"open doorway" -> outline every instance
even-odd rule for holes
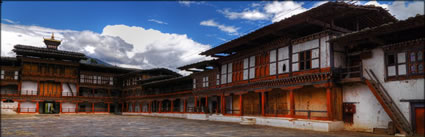
[[[46,101],[44,102],[40,102],[39,104],[39,108],[40,114],[58,114],[60,111],[60,106],[59,102],[50,101]]]

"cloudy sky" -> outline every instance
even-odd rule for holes
[[[318,1],[234,1],[230,2],[172,1],[153,2],[149,1],[134,2],[106,2],[102,1],[80,2],[18,2],[4,1],[1,5],[1,56],[15,56],[12,50],[14,45],[20,44],[44,47],[42,37],[50,37],[51,33],[55,32],[55,37],[63,41],[59,49],[81,52],[91,57],[97,58],[114,65],[145,69],[163,67],[172,69],[181,66],[209,58],[198,55],[200,52],[219,45],[248,33],[264,26],[302,12],[325,3]],[[417,14],[424,14],[424,4],[420,1],[384,1],[359,1],[354,4],[382,6],[398,19],[402,20]]]

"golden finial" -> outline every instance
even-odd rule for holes
[[[54,32],[52,32],[52,34],[51,39],[54,40]]]

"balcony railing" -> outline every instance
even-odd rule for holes
[[[115,98],[117,97],[107,96],[109,95],[99,96],[92,96],[94,95],[86,96],[77,96],[76,93],[72,94],[71,92],[61,92],[60,94],[54,95],[43,95],[39,94],[39,91],[29,90],[25,90],[21,91],[6,91],[1,93],[1,96],[13,96],[17,97],[21,96],[30,97],[56,97],[73,98],[80,98],[97,99],[110,99]]]

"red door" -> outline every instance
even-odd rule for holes
[[[416,128],[416,133],[419,134],[424,135],[424,126],[425,122],[423,121],[425,121],[424,116],[424,109],[425,111],[424,107],[419,107],[415,109],[415,114],[416,118],[415,116]]]

